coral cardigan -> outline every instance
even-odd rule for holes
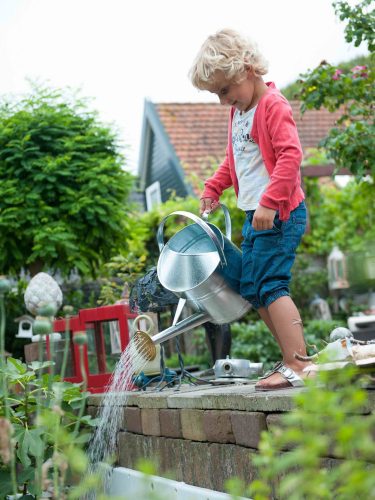
[[[301,187],[300,165],[302,160],[302,150],[296,126],[292,114],[292,110],[289,103],[272,82],[269,82],[267,91],[258,102],[251,131],[251,136],[258,145],[266,168],[270,177],[270,181],[260,200],[260,205],[279,211],[280,220],[288,220],[291,211],[295,209],[305,197]],[[213,176],[206,181],[202,197],[209,197],[217,201],[224,190],[233,185],[237,197],[238,195],[238,180],[236,174],[232,143],[232,122],[235,108],[231,107],[228,129],[228,143],[226,151],[226,157]]]

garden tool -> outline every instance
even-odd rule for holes
[[[231,359],[229,355],[224,359],[216,360],[214,367],[215,380],[211,382],[224,383],[240,382],[244,383],[253,377],[261,375],[263,371],[263,363],[253,363],[245,359]]]
[[[157,241],[160,252],[157,268],[158,278],[163,287],[172,292],[180,299],[172,326],[150,338],[153,344],[158,344],[209,321],[215,324],[229,323],[238,319],[251,309],[251,304],[239,295],[242,266],[242,252],[231,242],[231,222],[229,212],[225,206],[221,205],[225,218],[225,235],[214,225],[189,212],[177,211],[170,214],[161,221],[157,233]],[[176,233],[165,244],[163,233],[166,220],[170,217],[176,215],[190,220],[194,222]],[[193,310],[193,314],[178,322],[184,303]],[[149,355],[153,354],[151,347]],[[147,345],[143,343],[145,351]]]

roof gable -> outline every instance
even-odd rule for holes
[[[214,161],[221,161],[225,153],[227,141],[228,108],[216,103],[157,103],[155,106],[161,121],[186,174],[195,173],[199,175],[204,172],[205,167],[209,166]],[[291,101],[294,117],[298,130],[302,146],[305,153],[308,148],[317,147],[319,141],[325,137],[341,114],[340,112],[331,113],[324,109],[306,111],[302,117],[300,113],[300,101]]]
[[[207,173],[212,171],[212,165],[223,160],[227,143],[227,128],[229,112],[228,107],[215,103],[152,103],[146,100],[145,113],[145,122],[148,128],[157,132],[161,140],[169,151],[177,175],[185,178],[185,184],[188,185],[194,175],[201,180],[207,177]],[[325,137],[341,115],[343,111],[329,112],[325,109],[315,110],[307,110],[302,116],[300,112],[300,101],[290,101],[302,145],[305,155],[308,148],[313,148],[318,146],[319,141]],[[143,147],[139,171],[142,180],[147,177],[147,171],[150,167],[144,152],[147,148],[145,142],[146,135],[144,126],[142,143]]]

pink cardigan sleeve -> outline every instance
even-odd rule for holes
[[[232,179],[230,174],[229,161],[228,146],[226,150],[226,155],[224,160],[218,168],[212,177],[211,177],[205,181],[205,187],[203,192],[200,198],[206,198],[208,197],[218,201],[223,191],[233,185]]]
[[[272,151],[274,167],[270,177],[270,182],[262,196],[260,202],[261,205],[277,210],[290,200],[292,194],[297,187],[300,186],[300,167],[303,155],[296,125],[292,115],[292,110],[288,102],[282,97],[269,103],[266,112],[266,125],[272,146]]]

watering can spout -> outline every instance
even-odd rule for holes
[[[137,332],[134,337],[134,344],[137,351],[141,353],[144,358],[148,361],[152,361],[156,355],[156,350],[155,345],[159,344],[189,330],[199,326],[206,322],[211,320],[211,318],[206,312],[196,312],[196,313],[184,319],[161,332],[151,337],[141,332]]]
[[[212,318],[205,312],[197,312],[192,315],[182,320],[176,324],[157,334],[151,337],[152,342],[155,344],[159,344],[189,330],[199,326],[208,321],[212,321]]]

